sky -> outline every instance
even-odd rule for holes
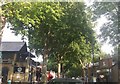
[[[108,43],[110,41],[108,41],[104,43],[101,42],[101,39],[97,38],[98,41],[101,45],[101,50],[106,53],[108,54],[112,54],[113,49],[112,45]],[[101,17],[101,18],[97,20],[97,24],[95,28],[95,31],[98,36],[101,32],[100,31],[101,26],[108,21],[107,20],[105,17]]]
[[[108,54],[112,54],[113,49],[112,45],[108,43],[108,41],[105,43],[101,43],[101,40],[99,39],[97,39],[98,41],[101,45],[101,50],[106,53]],[[99,35],[101,33],[100,30],[101,26],[108,21],[107,20],[105,17],[101,17],[101,18],[97,20],[97,23],[95,29],[94,29],[97,35]],[[95,0],[84,0],[87,6],[88,6],[92,5],[94,1],[97,1]]]
[[[15,34],[11,32],[13,31],[11,30],[8,28],[7,29],[7,24],[6,24],[4,29],[3,32],[2,41],[17,41],[15,42],[23,41],[21,39],[21,35],[15,36]]]

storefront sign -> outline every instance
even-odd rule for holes
[[[14,73],[25,73],[25,67],[14,67]]]

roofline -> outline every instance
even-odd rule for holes
[[[2,51],[0,48],[0,52],[17,52],[21,51],[21,50],[25,44],[26,46],[27,48],[27,46],[26,42],[22,41],[3,41],[1,42],[1,46],[2,48],[2,43],[23,43],[23,45],[19,51]]]
[[[27,45],[26,42],[22,42],[20,43],[24,43],[24,44],[26,47],[27,49]],[[22,46],[20,50],[21,52],[21,49],[25,46]]]
[[[0,52],[20,52],[18,51],[1,51],[0,49]]]

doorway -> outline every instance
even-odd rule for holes
[[[2,82],[5,83],[7,82],[8,75],[8,71],[9,71],[8,67],[2,67],[2,73],[3,79],[2,77]]]

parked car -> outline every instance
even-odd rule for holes
[[[76,79],[66,78],[56,78],[51,80],[46,84],[83,84],[83,81],[79,79],[80,80]]]

